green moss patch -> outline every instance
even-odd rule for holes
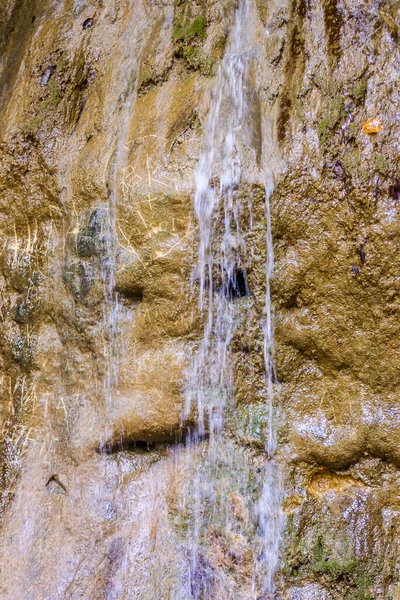
[[[204,15],[200,15],[193,20],[186,19],[183,23],[176,23],[173,29],[173,37],[177,40],[188,42],[196,38],[201,40],[205,38],[207,25],[206,19]]]
[[[326,111],[325,115],[318,124],[318,134],[321,146],[325,147],[332,144],[332,137],[335,133],[335,130],[340,120],[345,117],[344,105],[344,101],[342,97],[332,100]]]

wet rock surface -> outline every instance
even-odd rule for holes
[[[213,521],[204,535],[204,548],[190,584],[184,542],[193,509],[190,498],[190,465],[204,461],[207,438],[198,446],[183,445],[186,433],[197,422],[195,412],[182,424],[186,373],[203,328],[191,282],[197,255],[197,225],[193,212],[193,183],[214,81],[233,21],[235,2],[112,1],[51,3],[14,0],[0,6],[0,267],[1,461],[0,486],[2,575],[1,598],[118,598],[122,599],[253,598],[254,543],[258,528],[249,500],[262,485],[266,467],[265,442],[266,415],[262,325],[265,291],[266,221],[260,160],[267,160],[276,181],[270,204],[276,263],[271,289],[274,308],[279,460],[284,478],[286,527],[277,582],[279,599],[395,599],[399,597],[400,454],[399,345],[399,96],[398,3],[375,0],[285,0],[252,2],[255,26],[254,55],[258,57],[246,83],[247,103],[252,107],[245,124],[248,147],[243,170],[241,229],[245,232],[235,279],[225,293],[233,303],[237,326],[232,342],[235,407],[227,420],[229,436],[222,478],[216,482],[229,517]],[[361,129],[369,119],[379,119],[383,128],[369,135]],[[221,285],[216,271],[214,289]]]
[[[313,597],[310,579],[323,586],[329,598],[389,598],[398,563],[398,546],[391,532],[398,518],[397,478],[398,474],[398,326],[396,314],[398,214],[389,189],[398,167],[397,129],[397,68],[391,59],[398,49],[382,13],[387,9],[377,3],[325,3],[331,17],[324,16],[326,43],[322,52],[315,50],[321,32],[322,15],[316,5],[307,10],[297,34],[303,43],[296,59],[303,69],[295,84],[296,95],[278,116],[282,140],[284,169],[276,188],[273,218],[277,259],[275,280],[277,367],[286,419],[283,435],[293,467],[289,505],[285,572],[296,588],[301,581],[300,597]],[[369,118],[378,118],[387,124],[378,132],[367,136],[361,128]],[[286,73],[294,67],[290,52],[282,66]],[[321,492],[305,481],[316,481],[324,472]],[[371,480],[372,471],[379,480]]]

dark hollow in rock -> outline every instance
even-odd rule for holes
[[[137,440],[122,432],[116,434],[111,438],[100,443],[95,449],[98,454],[105,455],[110,455],[122,452],[129,452],[141,454],[160,451],[168,447],[180,447],[189,446],[207,440],[209,435],[207,431],[200,435],[196,428],[190,429],[188,424],[178,431],[169,433],[170,435],[164,435],[149,437],[149,439],[141,439]]]
[[[346,175],[344,169],[340,161],[338,161],[333,165],[333,169],[334,177],[343,181],[344,179],[345,181]]]
[[[91,28],[93,24],[93,18],[87,18],[83,23],[82,27],[84,31],[85,30]]]
[[[124,304],[130,304],[134,305],[139,304],[143,301],[143,294],[141,290],[135,289],[116,288],[115,290],[119,300]]]
[[[389,195],[392,199],[396,200],[400,200],[400,187],[399,178],[395,177],[391,186],[389,186]]]
[[[288,309],[293,309],[298,308],[298,306],[300,290],[295,290],[284,303],[284,307]]]
[[[242,298],[250,296],[251,294],[247,279],[246,273],[242,270],[238,269],[233,275],[231,279],[224,286],[224,294],[227,300],[231,301]]]
[[[101,443],[99,447],[96,450],[99,454],[104,455],[110,455],[115,454],[121,452],[128,452],[147,453],[158,449],[159,445],[153,442],[149,442],[141,440],[135,441],[121,439],[117,441],[119,442],[111,443],[112,442]]]
[[[359,251],[361,264],[364,265],[366,261],[366,254],[363,248],[361,246]]]
[[[133,445],[135,449],[145,451],[147,452],[155,449],[155,444],[150,442],[142,441],[135,441]]]

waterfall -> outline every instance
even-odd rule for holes
[[[231,350],[230,346],[237,318],[234,300],[250,296],[243,259],[246,247],[245,234],[241,227],[243,178],[244,174],[243,159],[247,153],[246,122],[250,109],[246,87],[250,65],[255,51],[251,0],[242,0],[235,10],[235,22],[213,90],[205,132],[204,150],[200,157],[195,179],[194,207],[199,227],[199,255],[193,278],[199,289],[199,307],[205,322],[203,336],[189,374],[184,419],[196,412],[198,426],[190,438],[190,444],[198,446],[202,459],[196,470],[192,492],[194,496],[194,517],[189,533],[191,592],[194,598],[212,597],[212,582],[206,560],[201,553],[202,535],[219,510],[218,485],[222,463],[233,464],[235,450],[226,431],[225,422],[230,414],[235,412]],[[263,323],[267,408],[268,415],[266,453],[268,457],[263,484],[258,506],[254,507],[260,539],[254,554],[254,572],[253,597],[258,599],[260,591],[269,598],[274,592],[274,577],[278,564],[281,524],[281,495],[278,469],[275,461],[276,441],[273,419],[274,386],[273,379],[273,324],[270,285],[274,263],[269,200],[273,189],[268,182],[265,186],[267,237],[266,277],[266,293]],[[251,469],[250,461],[244,459],[242,469],[249,473]],[[208,437],[207,451],[200,450],[201,440]],[[269,173],[263,179],[270,181]]]
[[[243,90],[246,58],[242,53],[247,41],[242,23],[248,18],[249,2],[245,0],[237,10],[232,40],[218,73],[205,134],[205,149],[200,158],[195,181],[195,212],[199,224],[200,242],[197,275],[199,282],[199,306],[201,311],[206,310],[204,336],[194,366],[194,390],[196,395],[199,421],[199,434],[204,435],[205,390],[211,385],[211,390],[219,388],[223,397],[228,388],[227,373],[227,362],[233,315],[230,297],[236,282],[235,273],[240,257],[240,246],[244,243],[239,224],[240,200],[236,197],[241,177],[240,150],[240,128],[245,109],[245,100]],[[215,425],[221,420],[226,398],[213,397],[207,404],[208,416]],[[224,226],[221,241],[215,255],[213,246],[216,223],[221,209]],[[187,399],[186,416],[190,415],[192,397],[189,393]],[[216,276],[219,281],[215,286]]]

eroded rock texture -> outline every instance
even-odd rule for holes
[[[396,599],[400,597],[399,546],[399,288],[399,6],[395,0],[256,0],[252,5],[255,62],[245,88],[251,110],[245,125],[249,133],[241,221],[246,243],[241,258],[251,294],[235,302],[238,327],[232,342],[236,406],[229,422],[231,457],[227,457],[224,478],[215,485],[224,491],[228,521],[214,522],[204,534],[205,553],[188,589],[185,538],[190,512],[190,461],[202,461],[202,450],[178,445],[197,418],[195,414],[182,424],[185,372],[203,329],[191,280],[197,252],[197,226],[193,213],[193,182],[215,77],[233,21],[235,1],[111,0],[95,1],[8,0],[0,6],[0,194],[1,378],[1,597],[27,599],[245,599],[255,598],[253,542],[258,532],[249,499],[262,485],[266,418],[262,322],[265,290],[266,228],[263,160],[276,177],[271,206],[276,265],[273,286],[279,427],[279,461],[284,478],[286,525],[277,591],[279,599]],[[361,124],[376,116],[384,126],[378,134],[363,134]],[[113,294],[120,298],[116,315]]]
[[[285,166],[275,191],[274,226],[277,261],[275,284],[277,328],[277,365],[287,423],[285,436],[293,465],[288,536],[287,571],[298,585],[311,577],[327,590],[326,597],[361,598],[396,597],[399,553],[397,538],[398,518],[399,415],[398,386],[399,365],[397,304],[398,290],[398,199],[395,191],[398,166],[398,96],[397,37],[398,6],[392,3],[327,2],[306,7],[294,4],[286,41],[297,51],[283,51],[280,65],[291,85],[286,84],[280,102],[277,124]],[[360,131],[360,124],[377,115],[384,124],[381,134],[368,136]]]

